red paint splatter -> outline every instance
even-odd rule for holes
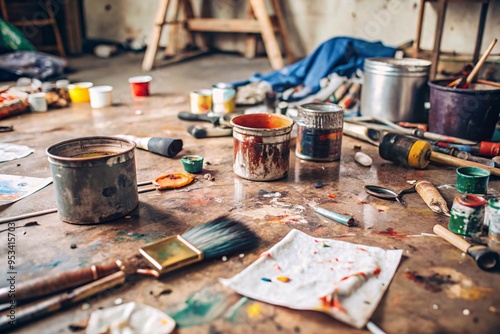
[[[334,259],[336,260],[334,261],[339,262],[339,259],[337,258]]]
[[[373,233],[381,235],[385,235],[398,238],[407,238],[407,235],[398,233],[399,232],[394,231],[394,229],[392,228],[388,228],[384,231],[375,231],[371,233]]]
[[[330,267],[330,270],[333,271],[335,269],[332,267]]]
[[[359,202],[359,204],[364,204],[362,205],[369,204],[369,202],[364,201],[360,201],[362,202]]]
[[[357,249],[364,252],[367,252],[367,250],[361,247],[358,247]]]
[[[314,251],[313,254],[316,255],[317,253],[317,251]]]
[[[336,197],[336,195],[334,194],[328,194],[328,197],[332,199],[335,199]]]
[[[277,270],[281,270],[281,267],[277,264],[274,265],[274,266]]]
[[[380,274],[381,270],[380,268],[376,268],[374,272],[374,275],[377,276]]]
[[[266,251],[262,253],[261,253],[259,257],[265,257],[270,258],[272,257],[270,253]]]
[[[323,307],[327,308],[331,308],[336,309],[341,312],[346,313],[345,308],[344,310],[340,304],[340,303],[336,297],[333,297],[332,299],[332,295],[327,295],[319,298],[321,302]]]

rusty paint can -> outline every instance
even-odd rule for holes
[[[335,104],[319,103],[310,103],[299,106],[297,117],[297,135],[296,156],[304,160],[329,161],[339,160],[341,155],[341,149],[343,130],[343,117],[344,113],[343,108]]]
[[[57,208],[60,218],[65,222],[76,224],[94,224],[106,222],[127,215],[138,205],[137,181],[134,150],[136,145],[133,141],[127,139],[101,136],[103,137],[87,137],[64,141],[51,146],[46,151],[48,158],[55,188]]]
[[[460,235],[471,236],[479,236],[481,233],[484,219],[486,202],[485,198],[470,194],[456,196],[454,200],[450,214],[451,215],[448,227],[453,232]]]
[[[236,91],[233,85],[226,83],[217,83],[212,86],[212,96],[213,112],[217,114],[225,114],[234,112],[236,108],[235,105],[235,101]]]
[[[207,113],[212,110],[212,90],[207,89],[200,90],[194,91],[190,93],[190,100],[191,112],[195,114],[202,114]]]
[[[282,114],[251,114],[236,116],[231,121],[233,128],[234,156],[233,165],[234,173],[243,178],[254,181],[269,181],[282,178],[287,175],[289,167],[290,141],[291,133],[294,123],[292,119]]]

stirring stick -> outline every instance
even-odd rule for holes
[[[465,87],[469,86],[471,82],[472,82],[485,62],[487,58],[491,52],[497,41],[496,37],[491,42],[484,54],[483,54],[478,62],[467,77],[465,85]]]

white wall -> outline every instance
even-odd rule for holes
[[[372,40],[380,40],[388,45],[397,46],[415,38],[416,24],[418,12],[419,0],[281,0],[282,5],[295,52],[299,56],[305,56],[323,41],[335,36],[349,36]],[[148,39],[152,29],[158,1],[150,0],[84,0],[87,37],[93,39],[107,39],[117,41],[123,41],[128,38],[141,38]],[[448,6],[442,45],[443,50],[464,53],[472,53],[476,37],[480,5],[472,3],[453,3]],[[214,17],[245,17],[245,0],[210,0],[211,8]],[[482,47],[483,51],[494,37],[500,38],[500,0],[491,0],[488,13]],[[216,34],[215,47],[228,51],[243,51],[243,36],[234,34]],[[432,5],[427,3],[424,23],[423,44],[424,48],[431,48],[433,44],[433,34],[436,16]],[[161,40],[164,46],[168,41],[168,37],[165,33]],[[495,48],[493,53],[500,53],[500,42]],[[199,5],[200,0],[194,2]]]

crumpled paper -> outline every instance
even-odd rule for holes
[[[34,152],[34,150],[28,146],[8,143],[0,143],[0,162],[4,162],[13,160],[25,157]]]
[[[165,313],[153,307],[134,302],[124,304],[95,311],[91,314],[86,330],[86,334],[164,334],[171,333],[174,329],[176,325],[175,321]]]
[[[301,310],[317,310],[328,314],[341,321],[358,328],[364,327],[375,310],[396,271],[402,254],[402,250],[389,250],[329,239],[315,238],[294,229],[278,243],[262,255],[252,264],[240,273],[229,279],[220,279],[222,284],[247,297],[273,304]]]

